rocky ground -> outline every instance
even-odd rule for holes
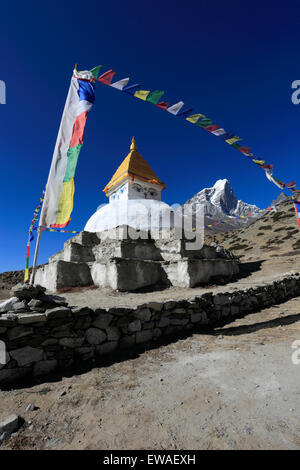
[[[15,285],[19,283],[22,283],[24,279],[24,271],[10,271],[6,272],[0,273],[0,301],[3,299],[7,299],[10,295],[10,289]]]
[[[207,234],[207,241],[214,241],[231,250],[240,257],[243,262],[246,261],[282,258],[300,256],[300,235],[299,226],[295,214],[294,204],[288,199],[277,206],[277,211],[272,211],[268,212],[249,226],[241,229],[232,231],[215,234]]]
[[[0,392],[0,421],[12,413],[17,413],[25,419],[23,426],[2,448],[25,449],[300,449],[299,384],[300,365],[292,364],[293,342],[300,339],[300,306],[298,298],[285,303],[248,316],[209,334],[196,334],[160,344],[154,349],[140,348],[94,365],[91,370],[71,370],[65,377],[53,376],[45,382],[31,384],[12,390]],[[37,409],[25,411],[31,402]]]

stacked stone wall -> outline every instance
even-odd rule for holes
[[[0,340],[6,345],[6,364],[0,364],[0,385],[20,380],[30,376],[39,377],[58,369],[65,370],[78,361],[84,361],[111,354],[115,351],[134,347],[140,344],[156,340],[161,337],[184,331],[201,331],[201,328],[214,328],[232,321],[237,318],[300,295],[300,276],[296,274],[284,277],[269,284],[232,292],[206,293],[188,300],[170,300],[162,302],[152,302],[133,308],[123,308],[93,309],[86,307],[71,307],[59,296],[48,296],[37,290],[34,298],[24,297],[22,289],[14,291],[16,296],[0,306]]]

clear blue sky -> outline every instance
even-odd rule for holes
[[[265,0],[247,2],[238,0],[156,1],[118,1],[22,1],[18,0],[1,5],[0,43],[1,47],[0,77],[7,85],[7,105],[0,105],[1,137],[1,244],[0,271],[24,268],[28,227],[46,181],[62,112],[74,64],[79,63],[79,69],[89,69],[101,63],[117,71],[116,80],[130,75],[133,83],[141,83],[146,90],[165,89],[164,99],[173,103],[182,100],[226,129],[235,133],[257,154],[275,166],[274,175],[288,182],[294,179],[300,183],[299,166],[299,129],[300,107],[291,103],[291,82],[300,78],[300,0],[273,1]],[[84,144],[76,171],[74,208],[70,229],[81,230],[98,205],[107,201],[102,190],[128,151],[131,137],[135,135],[139,151],[167,185],[163,199],[169,203],[182,203],[204,187],[212,186],[218,178],[228,178],[238,198],[265,208],[280,191],[265,179],[264,172],[239,152],[203,130],[146,103],[98,83],[95,104],[88,118]],[[42,236],[39,262],[45,262],[49,256],[59,250],[69,235],[47,233]]]

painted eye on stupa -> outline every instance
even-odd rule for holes
[[[157,196],[157,192],[155,191],[150,191],[150,196],[154,197]]]
[[[133,187],[133,189],[137,191],[137,192],[141,192],[143,190],[142,186],[135,184]]]

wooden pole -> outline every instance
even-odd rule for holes
[[[34,258],[33,264],[31,277],[30,280],[30,285],[33,285],[34,283],[36,271],[37,261],[39,249],[41,234],[41,229],[42,228],[38,227],[37,232],[38,232],[36,245],[35,249]]]

